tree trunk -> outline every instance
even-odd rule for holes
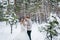
[[[16,14],[16,0],[14,0],[14,8]]]
[[[12,28],[13,26],[11,24],[11,35],[13,30]]]
[[[8,0],[8,4],[9,4],[9,0]]]
[[[49,40],[52,40],[52,36],[50,32],[50,37],[51,39]]]

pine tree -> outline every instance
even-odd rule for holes
[[[56,16],[52,14],[51,14],[49,18],[48,17],[49,21],[48,19],[47,24],[43,25],[45,26],[44,28],[42,24],[42,27],[43,29],[39,31],[45,31],[46,33],[46,37],[47,35],[48,40],[53,40],[54,35],[55,36],[58,36],[58,33],[56,29],[58,28],[59,23]]]
[[[3,7],[2,2],[0,2],[0,21],[7,21],[9,19],[4,18]]]

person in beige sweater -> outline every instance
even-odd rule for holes
[[[31,34],[32,26],[32,22],[30,18],[31,17],[27,15],[25,18],[25,20],[27,23],[27,33],[30,39],[31,40]]]

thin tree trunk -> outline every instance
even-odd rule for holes
[[[7,9],[8,14],[9,12],[9,8],[8,6]],[[9,0],[8,1],[8,5],[9,7]]]
[[[11,35],[13,30],[12,28],[12,24],[11,26]]]
[[[16,0],[14,0],[14,9],[16,13]]]
[[[50,33],[50,36],[51,40],[52,40],[52,35]]]

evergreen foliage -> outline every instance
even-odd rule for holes
[[[54,35],[55,36],[59,36],[58,35],[57,29],[59,24],[58,20],[56,16],[53,16],[53,14],[49,16],[51,17],[47,18],[50,19],[46,22],[48,23],[44,25],[46,27],[43,27],[43,25],[42,26],[43,30],[42,28],[41,32],[44,30],[46,33],[48,40],[53,40]]]

